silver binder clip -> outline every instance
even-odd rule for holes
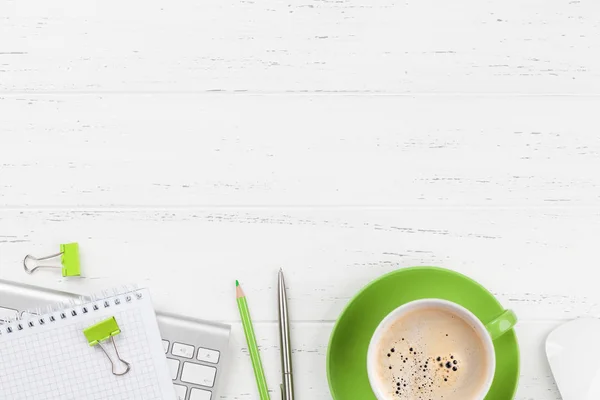
[[[55,254],[39,258],[29,255],[26,256],[23,261],[23,266],[25,271],[30,274],[40,268],[45,268],[62,269],[62,277],[73,276],[80,276],[80,267],[79,248],[77,243],[60,244],[60,252]],[[62,266],[40,265],[37,263],[61,256],[61,262]],[[27,267],[29,260],[37,264],[32,268]]]
[[[114,316],[105,320],[83,330],[83,332],[91,347],[98,345],[105,354],[111,363],[113,375],[119,376],[127,374],[131,368],[131,364],[120,357],[115,341],[114,337],[122,332],[121,331]],[[102,342],[106,341],[111,339],[117,359],[125,366],[125,370],[117,373],[117,363],[113,361],[113,360],[104,346]]]

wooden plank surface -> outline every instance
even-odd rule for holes
[[[600,3],[592,0],[577,1],[563,0],[540,1],[464,0],[457,2],[434,1],[348,0],[239,1],[235,0],[167,2],[156,0],[85,2],[70,0],[51,2],[40,0],[4,0],[0,5],[0,90],[12,92],[162,92],[167,91],[190,92],[225,91],[280,92],[313,91],[408,93],[597,93],[600,89],[600,61],[596,55],[600,52]]]
[[[8,206],[224,206],[317,206],[545,206],[568,205],[596,207],[600,199],[600,138],[596,113],[600,106],[600,97],[540,97],[439,96],[241,95],[22,95],[0,95],[3,133],[0,137],[0,204]]]
[[[275,293],[276,271],[284,266],[289,284],[290,307],[297,321],[333,322],[353,294],[372,279],[401,267],[416,265],[435,265],[450,268],[469,275],[491,289],[506,307],[514,308],[522,320],[561,320],[600,313],[600,297],[595,279],[582,279],[594,265],[596,240],[600,235],[600,212],[586,210],[467,210],[399,209],[373,210],[356,209],[178,210],[119,211],[8,210],[0,212],[0,278],[29,282],[80,292],[105,287],[108,279],[112,284],[124,284],[141,280],[151,288],[157,305],[164,310],[175,310],[204,319],[235,321],[238,317],[233,296],[235,278],[243,283],[255,306],[253,317],[258,321],[276,321]],[[84,280],[62,278],[48,271],[29,276],[22,269],[22,259],[27,254],[40,255],[51,254],[60,243],[77,240],[81,246]],[[192,302],[173,293],[194,293]],[[221,307],[197,307],[214,301]]]
[[[298,397],[330,400],[324,370],[327,341],[333,322],[355,292],[381,274],[410,265],[438,265],[462,272],[481,282],[521,318],[517,331],[521,345],[522,369],[517,400],[560,400],[542,349],[546,335],[563,320],[600,314],[595,248],[600,234],[600,139],[597,115],[600,105],[600,2],[588,0],[442,1],[339,0],[157,2],[0,0],[0,277],[83,293],[137,280],[151,287],[159,309],[233,324],[231,360],[221,400],[255,399],[256,390],[233,298],[233,279],[241,279],[248,293],[271,389],[280,381],[275,299],[275,270],[284,266],[289,288]],[[20,269],[24,254],[51,254],[61,242],[80,242],[85,279],[64,280],[47,272],[28,276]]]

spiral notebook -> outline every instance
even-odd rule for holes
[[[65,307],[50,307],[44,312],[38,311],[11,322],[0,324],[0,398],[4,400],[172,400],[176,398],[164,352],[153,306],[147,289],[138,289],[73,303]],[[123,376],[113,375],[111,361],[99,346],[90,346],[83,333],[84,329],[113,316],[118,323],[121,332],[114,337],[114,344],[118,349],[119,356],[131,364],[131,370]],[[112,349],[112,344],[108,343],[107,348]]]

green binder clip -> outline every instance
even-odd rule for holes
[[[121,333],[120,329],[114,316],[107,319],[83,330],[83,332],[90,346],[99,346],[105,354],[111,363],[112,367],[112,374],[119,376],[124,375],[130,371],[131,365],[120,357],[114,338],[117,335]],[[126,366],[125,370],[121,372],[117,372],[116,365],[101,342],[109,340],[111,340],[118,360]]]
[[[80,276],[80,260],[78,243],[60,244],[60,252],[49,256],[39,258],[29,255],[25,256],[23,263],[25,271],[30,274],[39,268],[62,268],[62,277]],[[60,256],[61,256],[61,261],[62,267],[45,265],[37,265],[33,268],[27,268],[28,260],[32,260],[37,264],[38,262],[54,258]]]

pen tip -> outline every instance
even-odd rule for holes
[[[235,282],[236,283],[236,287],[240,286],[239,285],[239,283],[237,279]]]

